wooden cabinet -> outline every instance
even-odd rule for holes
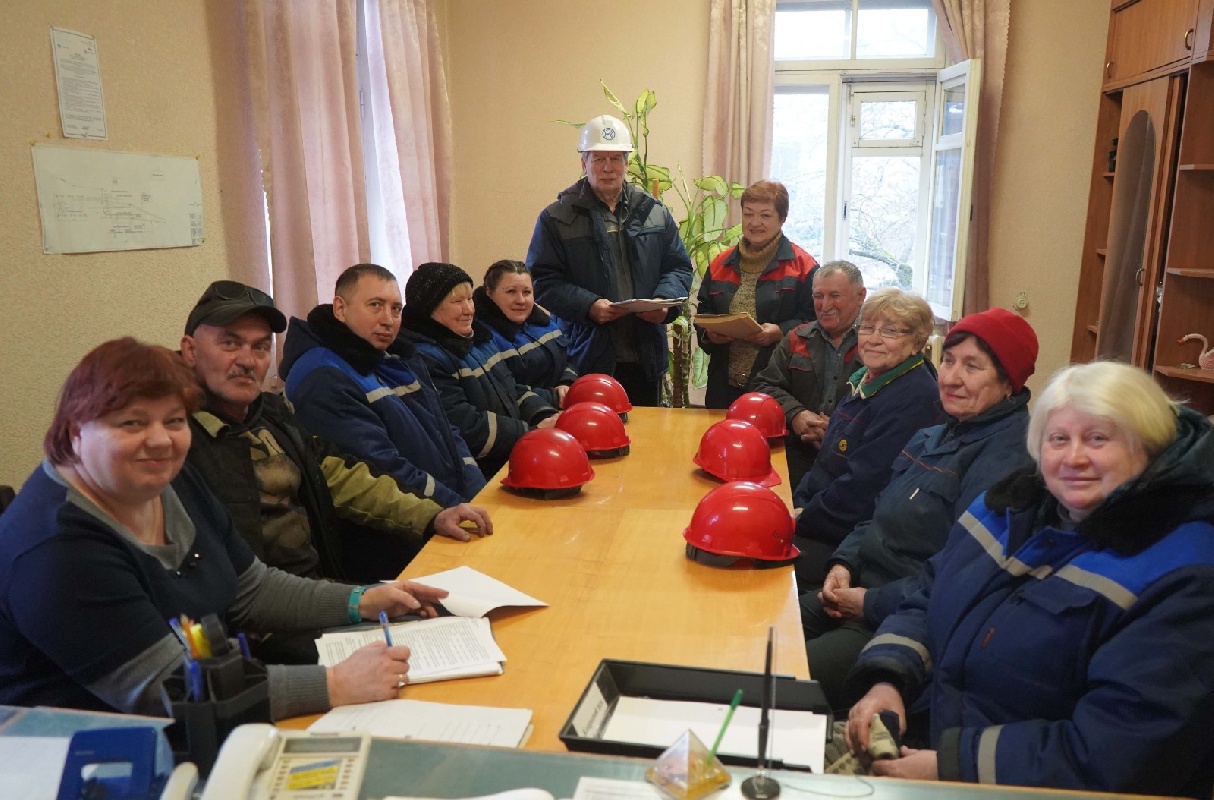
[[[1198,357],[1206,348],[1195,341],[1179,344],[1179,339],[1189,333],[1201,334],[1214,342],[1214,237],[1210,234],[1214,220],[1214,60],[1193,65],[1188,78],[1187,94],[1174,191],[1170,231],[1164,272],[1160,286],[1158,326],[1153,355],[1153,366],[1157,378],[1172,395],[1185,399],[1205,413],[1214,413],[1214,370],[1197,369]]]
[[[1198,0],[1140,0],[1127,4],[1123,1],[1113,12],[1110,20],[1108,52],[1105,70],[1105,91],[1118,88],[1167,73],[1171,67],[1192,60],[1196,36]]]
[[[1204,345],[1177,341],[1188,333],[1203,334],[1214,347],[1214,188],[1214,0],[1124,0],[1112,3],[1106,80],[1099,108],[1071,355],[1075,363],[1106,357],[1129,361],[1150,371],[1169,393],[1207,414],[1214,414],[1214,371],[1197,367]],[[1109,159],[1114,137],[1118,139],[1115,170]]]

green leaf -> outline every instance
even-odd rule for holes
[[[646,88],[638,97],[636,103],[636,112],[638,116],[644,118],[656,107],[657,102],[655,93],[650,89]]]
[[[553,121],[567,126],[580,128],[584,126],[586,122],[574,122],[562,119],[558,119]]]
[[[694,181],[695,185],[700,189],[720,195],[724,195],[728,193],[728,186],[725,180],[719,176],[714,175],[701,178]]]
[[[623,114],[627,115],[626,109],[613,92],[608,88],[604,82],[600,79],[600,84],[607,99],[613,106]]]

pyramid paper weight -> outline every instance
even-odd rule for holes
[[[732,779],[719,760],[714,757],[709,762],[709,750],[693,732],[689,730],[681,735],[677,741],[664,751],[653,766],[646,770],[645,778],[677,800],[697,800],[718,789],[728,785]]]

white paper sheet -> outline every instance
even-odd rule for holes
[[[467,566],[461,566],[454,569],[415,579],[418,583],[446,590],[451,594],[441,602],[453,615],[464,617],[481,617],[496,608],[510,606],[525,606],[546,607],[547,603],[532,597],[498,580]]]
[[[53,800],[57,797],[60,780],[66,760],[70,739],[55,737],[0,737],[0,798],[21,798],[25,800]]]
[[[50,32],[63,137],[97,140],[107,140],[107,127],[96,40],[93,36],[51,26]]]
[[[198,158],[112,152],[94,148],[35,145],[32,149],[44,253],[75,253],[194,246],[203,243],[204,227]]]
[[[411,649],[409,683],[423,683],[454,678],[501,674],[506,657],[493,638],[489,620],[482,618],[443,617],[435,619],[398,623],[388,626],[394,645],[407,645]],[[382,629],[375,627],[360,630],[325,634],[316,641],[321,665],[332,666],[346,659],[358,648],[383,639]]]
[[[673,307],[682,305],[688,298],[683,297],[674,299],[658,298],[639,298],[619,301],[611,303],[612,307],[619,308],[629,312],[642,312]]]
[[[331,710],[310,726],[309,731],[321,733],[342,733],[356,730],[366,732],[376,737],[509,747],[519,747],[531,722],[531,709],[500,708],[436,703],[399,699],[366,704],[345,706]]]
[[[572,800],[670,800],[655,785],[645,782],[582,776],[579,780]]]
[[[521,788],[488,795],[467,798],[463,800],[554,800],[553,796],[545,790],[537,788]],[[385,796],[382,800],[439,800],[435,798],[425,798],[406,796],[393,795]]]
[[[684,731],[691,729],[707,748],[711,746],[729,709],[729,704],[719,704],[655,700],[646,698],[625,696],[618,699],[615,710],[602,733],[601,739],[646,744],[664,748],[675,742]],[[783,761],[786,765],[807,766],[816,773],[822,773],[826,732],[826,716],[810,712],[776,709],[771,712],[768,745],[768,759]],[[759,709],[739,705],[722,741],[718,752],[753,758],[757,757]]]

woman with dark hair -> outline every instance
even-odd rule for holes
[[[824,584],[801,595],[802,617],[811,672],[835,708],[842,707],[842,683],[859,653],[884,619],[913,591],[923,562],[942,548],[949,529],[975,498],[1004,476],[1031,463],[1024,441],[1029,422],[1027,379],[1034,371],[1039,342],[1027,321],[1006,309],[995,308],[960,319],[945,338],[938,376],[939,399],[948,421],[916,432],[893,463],[891,480],[879,493],[872,517],[856,526],[828,558]]]
[[[476,318],[492,331],[495,345],[506,355],[506,364],[519,383],[529,386],[544,397],[555,408],[561,407],[565,393],[578,375],[568,364],[567,339],[555,319],[544,309],[535,303],[532,276],[522,261],[500,260],[493,263],[485,273],[482,286],[473,291]]]
[[[459,430],[487,480],[506,464],[515,442],[532,427],[552,427],[558,412],[546,399],[514,378],[488,327],[474,318],[473,280],[463,269],[451,264],[430,262],[418,266],[406,282],[401,334],[414,344],[426,364],[449,419]]]
[[[1065,368],[1053,377],[1036,403],[1025,441],[1035,464],[1007,476],[975,501],[952,528],[944,549],[926,562],[918,591],[883,623],[848,677],[848,688],[862,697],[850,710],[844,739],[852,754],[867,750],[873,716],[884,709],[895,713],[910,745],[898,758],[873,763],[875,773],[896,777],[1208,798],[1214,785],[1214,738],[1208,735],[1214,707],[1214,431],[1206,417],[1172,402],[1145,372],[1125,364],[1097,362]]]
[[[185,461],[191,438],[187,417],[201,404],[194,373],[172,351],[126,338],[104,343],[86,355],[65,382],[45,444],[47,459],[33,472],[0,523],[0,703],[27,706],[44,705],[159,715],[167,714],[159,687],[183,662],[183,649],[167,620],[216,614],[233,628],[263,631],[302,631],[377,618],[378,612],[434,614],[431,604],[447,592],[403,581],[362,588],[303,578],[270,568],[255,558],[236,531],[225,509]],[[379,644],[362,648],[337,666],[269,666],[270,712],[275,718],[322,711],[333,706],[393,698],[407,681],[409,649]]]
[[[766,366],[776,345],[795,327],[813,319],[812,274],[817,265],[816,260],[781,232],[788,215],[789,203],[788,191],[781,183],[763,180],[752,183],[741,196],[743,238],[738,245],[718,255],[709,266],[699,288],[697,314],[750,313],[762,329],[744,339],[735,339],[699,327],[698,335],[701,347],[709,357],[708,376],[705,404],[708,408],[727,408],[748,389],[752,377]]]

